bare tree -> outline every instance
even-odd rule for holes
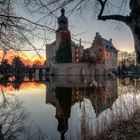
[[[32,4],[33,6],[33,4],[29,2],[31,1],[34,3],[33,0],[21,0],[22,1],[14,0],[0,0],[0,50],[1,48],[4,52],[3,55],[3,59],[4,59],[6,52],[9,50],[21,51],[25,49],[26,47],[26,51],[30,50],[34,50],[40,56],[41,60],[42,58],[39,54],[39,50],[36,49],[36,47],[33,42],[35,41],[33,40],[41,40],[43,45],[46,44],[47,39],[46,34],[47,36],[47,30],[52,31],[53,29],[45,25],[47,24],[41,24],[41,21],[39,20],[40,16],[39,18],[34,18],[32,21],[29,17],[33,16],[30,9],[28,8],[30,8],[33,10]],[[28,15],[25,17],[23,15],[24,12],[24,15]]]

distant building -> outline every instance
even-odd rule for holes
[[[112,43],[112,39],[108,40],[107,40],[103,38],[102,37],[99,33],[96,33],[96,35],[93,41],[93,43],[91,47],[87,49],[84,50],[83,60],[86,61],[90,62],[94,62],[96,65],[101,64],[102,64],[104,68],[106,71],[114,69],[115,71],[117,68],[117,52],[118,52],[117,50]]]

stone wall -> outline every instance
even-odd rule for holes
[[[52,75],[74,75],[72,76],[77,75],[95,75],[95,66],[94,64],[84,63],[61,63],[57,64],[53,64],[51,67],[49,74]]]
[[[115,70],[117,71],[117,67],[110,67],[109,71],[108,70],[108,66],[107,68],[105,64],[102,64],[98,63],[100,64],[86,63],[60,63],[58,64],[53,64],[51,67],[50,72],[49,70],[49,75],[57,75],[68,76],[66,75],[71,76],[71,75],[73,76],[84,75],[82,76],[86,75],[90,76],[90,75],[92,76],[99,75],[103,75],[110,74],[108,73]]]
[[[51,83],[51,87],[79,87],[83,88],[85,87],[89,87],[91,83],[95,83],[96,85],[95,78],[94,76],[49,76],[49,80],[50,80],[49,82]]]

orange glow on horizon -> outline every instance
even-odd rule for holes
[[[16,56],[20,57],[21,60],[25,65],[32,66],[33,64],[38,65],[43,65],[45,63],[45,59],[42,58],[42,60],[39,56],[35,56],[33,57],[28,55],[22,52],[18,52],[13,50],[8,50],[10,51],[7,51],[5,56],[4,59],[5,61],[5,59],[9,61],[8,62],[11,64],[13,59],[15,58],[13,57],[18,57]],[[3,58],[3,53],[4,55],[3,51],[0,50],[0,62],[1,62]]]
[[[33,82],[25,82],[20,85],[20,90],[24,90],[35,89],[44,89],[46,86],[44,84]],[[11,83],[9,84],[5,87],[6,86],[1,85],[1,90],[2,88],[3,92],[9,92],[16,91],[16,88],[15,90],[13,86]]]

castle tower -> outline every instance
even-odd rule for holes
[[[66,16],[65,15],[65,11],[62,7],[61,11],[61,15],[58,19],[58,29],[56,31],[56,47],[57,51],[56,52],[56,63],[71,63],[72,61],[71,45],[71,38],[70,31],[68,29],[68,20]]]

